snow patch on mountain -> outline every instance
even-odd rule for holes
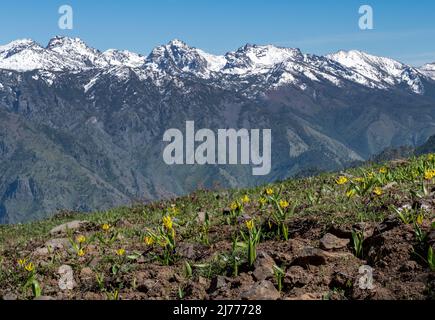
[[[245,74],[259,74],[266,73],[279,64],[287,60],[302,59],[302,54],[299,49],[285,48],[281,48],[270,45],[264,46],[260,46],[248,44],[234,52],[227,53],[225,57],[227,61],[227,63],[222,71],[228,74],[244,75]]]
[[[423,85],[419,77],[418,71],[406,65],[392,59],[372,55],[356,50],[352,50],[350,51],[340,51],[333,54],[327,55],[328,58],[335,61],[348,68],[358,73],[364,77],[378,84],[377,88],[384,89],[403,83],[409,86],[412,91],[419,94],[423,93],[424,89]],[[356,81],[363,80],[362,78],[358,79],[355,78]],[[365,80],[360,83],[365,85]]]
[[[145,64],[146,58],[141,55],[124,50],[125,51],[121,51],[113,49],[109,49],[103,53],[99,60],[99,64],[103,65],[106,63],[111,66],[124,66],[132,68],[140,68]]]
[[[435,80],[435,63],[430,63],[432,64],[427,64],[423,66],[419,69],[422,73],[434,80]]]
[[[0,46],[0,69],[13,70],[13,71],[24,72],[39,69],[45,69],[55,71],[60,71],[65,67],[62,57],[54,52],[46,50],[34,41],[27,39],[14,41],[4,46]]]

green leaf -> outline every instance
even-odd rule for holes
[[[42,291],[38,281],[34,279],[32,282],[32,291],[35,298],[40,297]]]

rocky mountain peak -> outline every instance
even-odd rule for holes
[[[420,69],[421,72],[432,79],[435,80],[435,61],[434,63],[430,63],[423,66]]]

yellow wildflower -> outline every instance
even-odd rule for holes
[[[385,167],[383,167],[379,169],[379,173],[384,174],[386,174],[388,171],[389,170]]]
[[[77,240],[77,242],[81,244],[82,243],[86,242],[86,237],[82,235],[79,235],[76,240]]]
[[[173,228],[173,222],[171,217],[170,216],[166,216],[164,217],[163,218],[163,224],[167,230],[172,230]]]
[[[174,216],[178,215],[179,211],[179,210],[176,206],[175,204],[172,204],[170,208],[167,210]]]
[[[348,178],[343,176],[339,177],[336,181],[337,184],[339,185],[343,185],[347,183],[348,182]]]
[[[153,237],[146,236],[144,239],[145,244],[149,246],[152,246],[153,245],[155,241]]]
[[[17,262],[20,267],[24,267],[26,264],[26,259],[19,259]]]
[[[26,264],[24,268],[29,272],[32,272],[34,270],[34,266],[32,262],[28,262],[30,263]]]
[[[265,190],[266,194],[270,196],[271,194],[272,196],[274,192],[272,188],[268,188]]]
[[[77,254],[79,257],[83,257],[85,254],[85,250],[82,248],[78,250]]]
[[[378,187],[376,187],[373,189],[373,193],[378,196],[380,196],[384,193],[383,192],[382,188]]]
[[[233,202],[232,204],[231,202],[230,209],[234,211],[238,209],[239,209],[239,203],[237,202]]]
[[[250,199],[248,195],[246,195],[241,199],[242,203],[246,203],[245,204],[250,202]]]
[[[110,230],[111,226],[108,224],[106,223],[102,225],[102,230],[106,232]]]
[[[365,179],[361,177],[358,177],[354,179],[356,183],[357,182],[360,183],[364,182]]]
[[[264,206],[267,202],[267,200],[266,199],[262,197],[262,198],[259,199],[259,201],[260,205]]]
[[[117,250],[116,253],[118,256],[124,256],[125,254],[125,249],[121,248]]]
[[[248,220],[250,221],[246,221],[246,225],[248,229],[248,230],[252,230],[254,227],[254,221],[252,220]]]
[[[422,216],[424,215],[420,213],[417,217],[417,221],[416,219],[417,224],[422,225],[424,216]]]
[[[435,170],[427,170],[425,173],[425,177],[423,177],[427,180],[432,180],[435,175]]]
[[[289,205],[289,203],[285,200],[280,200],[279,203],[280,207],[283,209],[287,208]]]

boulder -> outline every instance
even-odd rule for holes
[[[245,291],[241,292],[240,298],[244,300],[276,300],[280,299],[280,294],[273,284],[269,280],[264,280],[254,284],[250,288]]]
[[[322,300],[323,298],[323,296],[319,293],[307,293],[300,295],[300,296],[288,298],[285,300],[290,300],[305,301],[318,300]]]
[[[35,298],[32,300],[39,301],[47,301],[56,300],[55,298],[48,296],[40,296]]]
[[[345,247],[350,243],[350,239],[346,239],[340,238],[330,233],[326,233],[320,240],[320,248],[326,250],[340,249]]]
[[[81,283],[90,286],[94,283],[95,283],[95,274],[92,270],[92,269],[88,267],[84,267],[81,271],[79,276]]]
[[[16,294],[10,293],[5,293],[7,294],[3,295],[2,300],[7,301],[11,301],[18,300],[18,296]]]
[[[177,252],[181,257],[188,259],[193,259],[195,256],[195,247],[193,244],[185,243],[181,243],[178,245]]]
[[[290,287],[303,287],[311,282],[313,278],[313,276],[303,268],[300,266],[291,266],[287,271],[284,280],[284,284]]]
[[[263,252],[259,252],[257,256],[257,258],[254,264],[254,270],[253,275],[256,280],[259,281],[265,280],[274,276],[274,270],[273,268],[276,264],[274,260],[267,253]]]
[[[198,212],[196,220],[198,224],[202,224],[201,225],[205,223],[206,219],[206,212]]]
[[[297,265],[303,267],[307,267],[308,265],[312,265],[317,266],[326,264],[326,256],[324,251],[319,249],[308,246],[305,246],[296,256],[296,257],[291,264],[292,265]]]
[[[54,235],[59,234],[63,234],[67,233],[68,230],[73,231],[77,230],[81,228],[89,222],[85,221],[73,221],[58,226],[49,231],[51,235]]]
[[[76,284],[72,267],[68,265],[63,265],[59,267],[58,272],[60,276],[58,283],[59,288],[62,290],[71,290],[75,288]]]
[[[213,292],[221,289],[226,287],[228,282],[227,278],[223,276],[219,275],[218,275],[211,280],[210,289],[209,287],[209,292]]]
[[[55,251],[62,250],[68,250],[72,249],[72,246],[68,238],[56,238],[56,239],[52,239],[46,242],[43,247],[36,249],[33,253],[34,255],[39,256],[45,256]]]

